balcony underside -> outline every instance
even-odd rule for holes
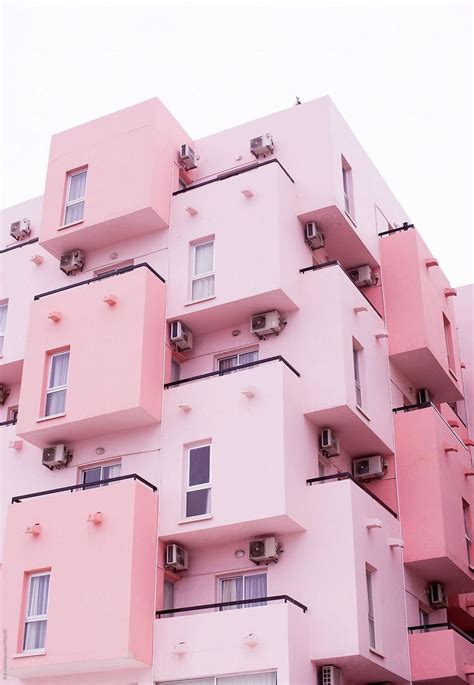
[[[427,346],[423,348],[410,350],[400,352],[390,353],[390,359],[410,380],[416,388],[421,388],[428,387],[432,394],[434,401],[448,402],[462,400],[462,394],[458,388],[455,379],[439,362]]]
[[[318,666],[327,665],[334,665],[343,670],[344,680],[356,683],[361,683],[380,682],[378,683],[391,682],[404,683],[409,682],[408,678],[404,678],[398,674],[386,669],[382,666],[383,658],[376,655],[372,657],[367,657],[360,654],[349,655],[321,658],[313,659]]]
[[[474,572],[468,572],[466,563],[466,572],[457,564],[448,557],[443,557],[411,560],[409,556],[405,556],[405,566],[414,571],[417,575],[434,581],[443,583],[449,587],[451,592],[462,593],[474,592]]]

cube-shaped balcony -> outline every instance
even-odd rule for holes
[[[37,296],[31,309],[20,398],[21,410],[17,428],[18,435],[40,447],[100,435],[108,432],[147,425],[161,421],[161,411],[164,344],[165,285],[161,277],[145,263],[116,271],[114,276],[101,276]],[[52,371],[54,353],[69,352],[69,362],[56,374]],[[51,387],[62,387],[63,396],[55,408],[47,404]]]
[[[177,153],[181,144],[191,142],[188,136],[162,104],[155,98],[84,124],[53,136],[48,166],[40,235],[40,243],[57,257],[70,250],[80,249],[86,252],[167,227],[169,223],[170,196],[178,177]],[[74,172],[85,174],[73,185]],[[78,207],[69,211],[69,204],[73,207]]]
[[[449,623],[426,626],[416,626],[409,628],[410,659],[411,663],[412,681],[426,683],[430,685],[443,685],[447,683],[451,685],[465,685],[470,681],[468,677],[474,675],[474,639],[454,625]]]
[[[471,518],[471,508],[474,504],[473,480],[468,475],[472,466],[468,449],[433,405],[417,407],[403,407],[396,411],[394,416],[400,513],[405,545],[404,561],[406,565],[429,581],[445,583],[450,594],[474,591],[473,557],[469,560],[466,536],[470,534]]]
[[[154,486],[132,475],[109,483],[103,481],[85,490],[78,486],[15,498],[8,511],[2,581],[4,626],[9,635],[6,665],[10,676],[21,678],[48,677],[122,669],[142,668],[151,665],[154,617],[154,575],[156,550],[157,494]],[[49,591],[41,612],[43,625],[27,632],[28,617],[39,612],[31,610],[31,605],[40,602],[30,594],[31,576],[40,573],[49,573]]]
[[[173,199],[170,238],[168,319],[184,321],[194,333],[208,332],[248,320],[252,314],[275,309],[285,312],[297,309],[298,281],[298,267],[309,253],[302,239],[297,242],[297,249],[288,250],[288,242],[293,239],[293,230],[302,230],[295,216],[294,206],[295,198],[294,184],[284,169],[275,160],[239,174],[216,179],[176,193]],[[206,298],[193,299],[192,285],[195,246],[204,241],[214,241],[213,258],[209,258],[208,271],[214,273],[212,286],[206,290]],[[242,268],[246,275],[242,279]]]
[[[382,238],[380,246],[387,326],[390,335],[389,342],[389,356],[416,388],[428,388],[435,403],[462,400],[460,366],[454,312],[452,301],[455,292],[450,288],[449,283],[416,230],[408,230],[394,233]]]

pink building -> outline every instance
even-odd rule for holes
[[[420,682],[426,685],[461,685],[474,675],[474,540],[472,536],[474,418],[472,288],[452,289],[429,249],[328,97],[322,98],[199,140],[193,141],[158,100],[153,99],[53,136],[44,195],[3,211],[1,239],[0,346],[1,495],[0,546],[3,679],[13,685],[353,685]]]

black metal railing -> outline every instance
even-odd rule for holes
[[[467,633],[460,628],[456,625],[450,622],[442,622],[444,623],[428,624],[424,624],[416,626],[412,626],[408,627],[409,634],[421,633],[434,632],[442,630],[452,630],[458,634],[471,643],[474,644],[474,636]]]
[[[23,500],[46,495],[54,494],[62,492],[73,492],[79,490],[85,490],[116,482],[127,480],[131,480],[138,481],[150,488],[153,492],[157,492],[157,487],[137,474],[135,473],[89,482],[42,491],[16,496],[11,499],[12,503],[19,503]]]
[[[5,426],[13,425],[17,423],[17,419],[11,419],[6,421],[0,422],[0,427]]]
[[[261,162],[256,162],[218,174],[214,177],[204,181],[197,182],[186,187],[173,192],[172,195],[176,196],[195,189],[245,173],[265,166],[271,164],[277,164],[293,184],[294,180],[278,159],[274,158],[275,159],[268,160]]]
[[[20,241],[17,243],[0,250],[0,254],[6,253],[19,248],[29,245],[33,244],[39,241],[39,240],[38,236],[27,241]]]
[[[288,595],[275,595],[264,597],[231,601],[206,604],[162,610],[156,612],[156,617],[160,618],[167,615],[173,615],[179,613],[204,611],[214,609],[221,611],[228,607],[235,607],[242,606],[247,609],[249,605],[256,604],[263,606],[271,602],[283,601],[285,604],[290,603],[298,607],[306,614],[308,607]]]
[[[397,513],[393,510],[383,501],[371,491],[353,477],[352,473],[346,472],[340,472],[340,473],[308,479],[306,480],[306,484],[311,486],[316,483],[323,483],[333,481],[350,480],[373,499],[394,517],[398,518]]]
[[[52,290],[34,296],[34,300],[38,300],[44,297],[74,288],[86,285],[129,272],[130,272],[139,268],[146,268],[164,283],[166,282],[161,275],[156,271],[146,262],[139,263],[141,264],[132,265],[109,271],[82,281],[77,282]]]
[[[430,402],[426,402],[424,403],[419,403],[397,407],[392,409],[392,411],[394,414],[411,412],[416,410],[430,407],[437,408]]]
[[[379,237],[382,237],[386,235],[390,235],[398,232],[405,231],[416,227],[414,225],[413,223],[404,222],[400,227],[393,228],[383,232],[379,233]]]
[[[314,265],[300,269],[299,272],[302,274],[312,271],[322,270],[323,269],[334,266],[338,266],[352,283],[354,283],[347,272],[338,260],[330,260],[330,261],[319,264]],[[376,314],[381,318],[383,318],[372,303],[362,291],[358,289],[360,293]]]
[[[191,382],[217,376],[223,376],[238,371],[270,362],[277,361],[281,362],[294,373],[297,377],[301,377],[301,375],[285,358],[280,355],[276,355],[268,358],[257,360],[234,366],[224,370],[218,370],[186,378],[176,381],[174,381],[164,384],[164,388],[167,389]]]

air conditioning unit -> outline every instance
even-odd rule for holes
[[[273,334],[278,335],[284,327],[284,323],[279,312],[275,310],[251,316],[251,323],[250,328],[251,332],[261,339],[268,335]]]
[[[60,268],[65,274],[69,275],[73,275],[83,270],[83,268],[85,261],[84,253],[80,250],[75,250],[70,252],[69,252],[62,255],[60,261]]]
[[[280,551],[278,543],[275,537],[267,537],[249,541],[249,559],[257,565],[261,563],[277,562],[279,553]]]
[[[382,477],[385,472],[385,463],[383,457],[378,455],[355,459],[352,463],[353,469],[353,476],[358,480],[369,480]]]
[[[60,468],[66,466],[71,461],[73,454],[72,450],[64,444],[61,444],[43,449],[42,464],[51,470]]]
[[[184,351],[193,349],[193,337],[192,333],[184,324],[179,321],[173,321],[170,326],[170,342],[175,346],[177,350]]]
[[[171,569],[176,572],[183,571],[188,569],[188,552],[182,547],[176,544],[169,544],[166,546],[165,567]]]
[[[320,678],[320,685],[341,685],[342,675],[342,671],[337,667],[333,665],[326,665],[321,667]]]
[[[12,223],[10,227],[10,235],[18,241],[21,241],[30,236],[31,230],[30,220],[28,218],[24,218],[20,220]]]
[[[428,585],[427,592],[430,606],[435,609],[447,608],[447,598],[445,588],[441,583],[437,582],[433,582]]]
[[[194,169],[197,167],[195,154],[192,148],[186,144],[182,144],[180,150],[178,157],[180,162],[187,172],[188,171]]]
[[[312,250],[316,250],[324,247],[325,243],[325,236],[318,230],[316,222],[312,221],[306,223],[305,228],[305,242],[309,245]]]
[[[250,140],[250,151],[257,159],[261,156],[265,156],[268,154],[272,154],[274,150],[274,146],[272,136],[267,133],[263,135]]]
[[[429,390],[425,388],[421,388],[423,389],[418,389],[417,394],[417,400],[418,404],[422,405],[423,404],[429,404],[431,401],[431,395]]]
[[[338,439],[336,435],[331,429],[327,428],[323,428],[320,432],[319,437],[320,451],[323,456],[327,457],[331,457],[338,456],[340,452]]]
[[[365,265],[354,269],[352,269],[347,272],[350,278],[354,283],[358,287],[369,286],[373,285],[373,276],[371,267],[369,265]]]
[[[8,397],[10,393],[10,389],[9,387],[4,385],[0,385],[0,405],[3,405]]]

